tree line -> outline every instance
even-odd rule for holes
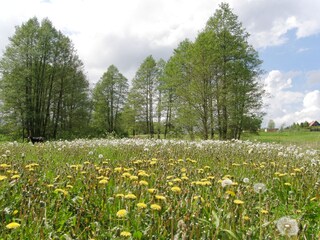
[[[263,113],[261,112],[263,89],[259,81],[261,73],[261,61],[256,50],[248,42],[249,35],[227,3],[222,3],[193,42],[186,39],[179,44],[168,61],[154,59],[152,55],[145,57],[130,84],[127,78],[114,65],[110,65],[92,90],[84,73],[83,64],[79,58],[70,39],[54,28],[49,20],[45,19],[40,22],[35,17],[18,26],[8,45],[0,62],[1,106],[1,133],[11,134],[16,137],[37,136],[44,136],[51,139],[61,138],[119,136],[146,135],[159,138],[178,137],[188,135],[193,139],[199,136],[204,139],[221,139],[240,138],[243,130],[256,131],[260,126]]]

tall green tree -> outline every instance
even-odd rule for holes
[[[220,139],[235,138],[239,139],[246,123],[248,123],[248,118],[259,119],[261,115],[260,109],[262,105],[263,90],[259,82],[259,77],[262,71],[260,70],[261,62],[257,53],[248,42],[249,35],[242,26],[237,17],[231,10],[228,4],[222,3],[213,16],[208,21],[205,28],[197,37],[194,43],[187,41],[182,42],[175,51],[173,55],[168,62],[166,70],[168,73],[167,89],[174,87],[176,96],[179,98],[179,106],[177,109],[177,117],[192,136],[194,130],[199,131],[204,139],[213,138],[217,130]]]
[[[0,62],[0,70],[2,74],[1,81],[1,99],[3,102],[3,106],[2,110],[5,114],[6,118],[5,122],[13,127],[14,131],[24,137],[29,134],[34,136],[39,135],[45,136],[49,138],[56,138],[67,134],[72,135],[80,129],[82,125],[86,124],[89,117],[87,108],[89,105],[88,92],[89,84],[83,72],[83,65],[76,54],[70,39],[54,28],[51,22],[47,19],[42,20],[40,24],[37,18],[32,18],[16,28],[15,34],[12,36]],[[81,113],[81,117],[82,121],[79,121],[78,113]]]
[[[245,116],[251,116],[255,117],[262,114],[259,111],[262,105],[262,100],[263,90],[258,80],[259,76],[262,72],[260,67],[262,62],[259,58],[258,54],[248,42],[249,35],[236,16],[232,11],[227,3],[221,3],[220,7],[208,21],[203,34],[208,34],[214,42],[212,45],[212,62],[213,70],[211,75],[214,82],[216,99],[216,107],[219,135],[221,139],[232,138],[240,138],[243,128]]]
[[[103,133],[107,132],[112,133],[119,135],[123,132],[122,126],[121,115],[123,111],[127,96],[128,92],[128,81],[119,71],[114,65],[111,65],[96,85],[93,91],[93,104],[94,108],[93,117],[93,121],[98,132]]]
[[[153,137],[155,132],[154,126],[155,108],[155,101],[159,77],[158,73],[157,64],[153,57],[150,54],[143,62],[140,66],[132,82],[132,87],[130,91],[131,92],[130,96],[131,96],[130,102],[132,102],[133,108],[137,111],[136,121],[144,124],[144,134],[147,134]]]

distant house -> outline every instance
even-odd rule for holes
[[[320,123],[317,121],[313,121],[309,123],[309,127],[316,127],[320,126]]]

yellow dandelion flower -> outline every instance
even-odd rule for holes
[[[298,168],[292,169],[296,172],[302,172],[302,169]]]
[[[122,167],[116,167],[114,170],[114,172],[121,172],[122,171]]]
[[[235,196],[236,195],[234,191],[229,190],[225,192],[227,193],[226,194],[230,195],[231,196]]]
[[[170,175],[165,178],[168,180],[169,180],[173,178],[173,177],[175,177]]]
[[[245,221],[249,221],[250,219],[251,218],[245,215],[243,218]]]
[[[182,172],[186,172],[188,170],[186,168],[182,168],[181,171]]]
[[[287,183],[284,183],[285,186],[291,186],[291,183],[285,182]]]
[[[20,177],[20,175],[18,174],[16,174],[12,176],[11,179],[19,179]]]
[[[200,196],[195,196],[194,195],[193,200],[197,200],[201,202],[204,202],[204,199]]]
[[[198,174],[199,173],[203,173],[204,171],[204,169],[197,169]]]
[[[131,177],[130,175],[130,180],[134,181],[138,180],[138,176],[136,176],[132,175]]]
[[[119,193],[115,195],[117,196],[115,197],[119,198],[123,198],[124,196],[124,194]]]
[[[131,233],[127,231],[122,231],[120,234],[121,237],[131,237]]]
[[[181,179],[183,180],[187,180],[190,179],[186,176],[182,176]]]
[[[105,179],[101,179],[99,182],[99,184],[107,184],[108,182],[108,180],[104,178]]]
[[[0,168],[5,168],[3,169],[8,168],[12,166],[7,164],[3,163],[5,164],[0,164]]]
[[[175,186],[171,188],[171,192],[172,191],[176,193],[180,193],[181,192],[181,188],[177,186]]]
[[[148,177],[151,175],[147,174],[144,170],[139,170],[138,175],[139,176]]]
[[[130,193],[128,194],[127,194],[123,197],[126,199],[136,199],[137,198],[134,194]]]
[[[139,209],[144,209],[148,206],[144,203],[138,203],[137,206]]]
[[[15,215],[19,212],[18,210],[14,210],[12,214]]]
[[[263,214],[267,214],[270,213],[266,210],[262,209],[259,211]]]
[[[128,213],[127,210],[123,209],[122,209],[120,210],[116,213],[117,218],[118,217],[121,218],[126,217]]]
[[[54,187],[54,185],[52,184],[47,184],[46,186],[49,188]]]
[[[152,210],[160,211],[161,210],[161,206],[157,204],[151,204],[151,206],[150,206]]]
[[[166,200],[166,197],[165,197],[161,195],[156,195],[155,198],[159,200]]]
[[[175,182],[181,182],[181,179],[180,178],[176,178],[171,181]]]
[[[15,229],[21,226],[20,225],[20,224],[16,222],[12,222],[6,225],[7,230],[8,229]]]
[[[3,179],[7,179],[7,177],[2,175],[0,175],[0,181],[5,180]]]
[[[147,191],[150,193],[153,193],[157,190],[154,188],[149,188]]]
[[[66,187],[72,189],[73,187],[73,186],[68,184],[67,186],[66,184]]]
[[[234,203],[238,205],[244,204],[244,201],[237,199],[233,201],[235,202]]]
[[[126,172],[122,174],[122,177],[128,177],[128,178],[132,175],[128,172]]]
[[[277,176],[282,177],[288,175],[287,173],[281,173]]]
[[[59,193],[59,192],[64,194],[65,195],[69,194],[67,193],[69,192],[63,189],[58,188],[54,190],[54,193]]]
[[[148,186],[148,182],[143,180],[141,180],[140,182],[139,180],[139,185],[144,186]]]

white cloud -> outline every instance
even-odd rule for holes
[[[320,70],[316,70],[312,71],[309,71],[307,74],[307,80],[309,84],[313,84],[320,83]]]
[[[235,11],[246,28],[251,34],[251,41],[254,46],[258,48],[264,48],[270,46],[282,45],[288,41],[286,34],[291,30],[295,30],[297,39],[320,33],[320,14],[318,13],[320,8],[320,1],[308,0],[301,1],[285,0],[248,0],[246,1],[230,0]]]
[[[265,111],[267,114],[264,120],[263,125],[265,127],[270,119],[274,120],[278,128],[283,124],[287,126],[292,124],[294,122],[302,122],[307,121],[320,120],[320,90],[315,90],[304,93],[292,90],[295,83],[293,78],[302,74],[292,72],[284,73],[277,70],[273,70],[266,76],[264,80],[265,85],[265,89],[269,96],[264,99],[266,106]]]

